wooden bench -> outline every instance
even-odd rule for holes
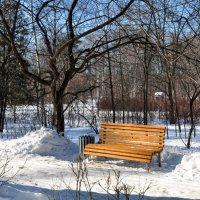
[[[91,156],[89,155],[97,156],[127,160],[137,161],[140,162],[147,163],[149,169],[152,158],[156,153],[158,157],[158,165],[161,166],[160,154],[164,147],[164,143],[165,127],[157,126],[144,125],[124,124],[106,122],[102,122],[100,129],[100,138],[99,143],[95,144],[90,144],[86,145],[83,154],[86,156]]]

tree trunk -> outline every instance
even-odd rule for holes
[[[6,108],[7,104],[7,102],[6,98],[4,98],[0,100],[0,132],[3,132],[4,127],[5,115]]]
[[[14,124],[15,124],[17,120],[16,109],[16,105],[14,103],[13,108],[13,120]]]
[[[36,81],[35,85],[37,86],[35,87],[36,93],[36,100],[37,114],[37,119],[41,118],[40,117],[39,106],[39,91],[40,93],[39,89],[39,85]]]
[[[114,96],[114,89],[112,75],[111,63],[110,58],[110,53],[108,50],[107,54],[108,56],[107,60],[108,59],[109,76],[109,80],[110,88],[111,101],[113,116],[113,123],[115,123],[116,119],[116,110]]]
[[[175,103],[175,107],[176,115],[175,113],[176,118],[175,116],[176,120],[177,124],[178,123],[179,134],[181,134],[181,126],[179,112],[178,104],[177,100],[177,96],[175,88],[174,89],[174,95]]]
[[[145,45],[144,54],[144,70],[143,68],[144,72],[144,88],[143,93],[144,99],[144,103],[143,107],[144,111],[143,121],[144,125],[147,125],[148,123],[148,97],[149,81],[149,69],[151,58],[149,61],[148,58],[148,49],[147,45]],[[148,44],[148,39],[146,35],[146,40]]]
[[[63,137],[64,135],[64,123],[63,106],[63,95],[58,91],[56,91],[54,96],[53,97],[53,103],[54,101],[53,106],[54,106],[53,115],[53,123],[52,121],[53,127],[55,127],[57,131],[57,132],[61,134]]]
[[[145,78],[144,83],[144,112],[143,121],[144,125],[147,125],[148,123],[148,70],[145,66],[144,73]]]
[[[190,115],[191,125],[188,137],[187,146],[188,149],[190,149],[191,143],[192,132],[193,132],[195,126],[194,123],[194,117],[193,108],[193,104],[194,102],[192,98],[190,101]]]
[[[122,106],[122,123],[125,123],[125,103],[124,88],[124,77],[122,65],[121,58],[121,51],[120,54],[120,74],[121,78],[120,76],[121,80],[121,92]]]
[[[42,91],[41,98],[41,113],[42,117],[41,115],[42,121],[42,126],[47,127],[47,119],[45,105],[44,94],[45,96],[45,89],[41,87],[41,93]]]
[[[174,104],[174,102],[172,89],[172,85],[170,82],[168,85],[169,100],[169,120],[170,124],[175,124],[176,122],[175,116],[174,113],[175,115],[174,107],[175,109]]]

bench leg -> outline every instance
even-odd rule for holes
[[[150,163],[147,163],[147,171],[149,172],[151,168],[151,167]]]
[[[161,167],[161,155],[162,154],[158,153],[158,166]]]
[[[83,153],[83,156],[80,156],[80,160],[83,161],[91,161],[92,160],[92,156],[90,155],[84,155]]]
[[[89,159],[89,155],[84,155],[83,153],[80,155],[79,156],[80,161],[83,161],[87,159],[88,157]]]
[[[92,160],[92,155],[90,155],[87,157],[89,162],[90,161]]]
[[[85,156],[83,155],[79,155],[79,161],[83,161],[85,158]]]

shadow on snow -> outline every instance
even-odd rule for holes
[[[75,199],[76,192],[75,191],[71,189],[61,190],[48,189],[35,186],[19,185],[21,184],[19,184],[10,183],[5,185],[0,189],[3,189],[3,187],[8,187],[12,189],[14,190],[12,191],[23,192],[21,193],[26,192],[28,193],[28,197],[27,195],[26,200],[32,200],[34,199],[33,195],[39,196],[37,195],[39,194],[44,195],[43,197],[47,199],[62,200],[71,200]],[[169,197],[159,197],[145,196],[145,197],[141,199],[146,200],[189,200],[189,198]],[[94,192],[92,192],[93,198],[94,200],[105,199],[116,199],[110,194],[105,194]],[[10,199],[17,199],[17,200],[21,198],[20,194],[18,193],[16,193],[20,195],[18,197],[15,192],[11,192],[10,194],[9,191],[7,195],[0,197],[0,199],[3,197],[3,198]],[[80,200],[90,199],[90,195],[88,192],[84,191],[80,191]],[[131,200],[135,200],[140,199],[138,195],[139,194],[132,194],[129,199]],[[31,193],[33,194],[32,196]]]

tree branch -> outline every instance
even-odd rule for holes
[[[97,31],[110,24],[123,15],[129,8],[132,4],[133,4],[134,0],[130,0],[128,4],[116,15],[113,17],[109,19],[103,23],[93,28],[88,30],[77,36],[76,36],[73,38],[69,40],[67,40],[64,42],[63,43],[58,49],[54,56],[56,59],[58,56],[69,44],[74,42],[92,33]]]
[[[6,20],[3,13],[2,9],[0,9],[0,16],[2,20],[2,22],[4,26],[7,33],[7,37],[6,35],[1,32],[0,32],[3,37],[5,35],[5,39],[8,41],[9,39],[9,45],[11,46],[15,56],[16,56],[17,59],[20,65],[23,72],[29,77],[45,85],[49,85],[50,83],[48,81],[44,80],[32,73],[28,71],[28,64],[26,60],[24,60],[20,53],[18,51],[16,45],[14,41],[14,37]],[[12,30],[14,34],[14,32],[16,30]]]

